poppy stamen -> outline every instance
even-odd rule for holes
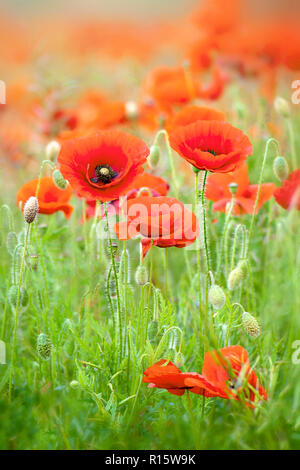
[[[105,164],[103,165],[99,165],[95,167],[96,178],[91,178],[92,183],[93,182],[97,182],[96,183],[100,181],[104,184],[106,184],[110,183],[113,178],[117,176],[117,174],[109,165]]]

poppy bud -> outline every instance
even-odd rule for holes
[[[56,161],[61,148],[59,143],[58,142],[53,140],[47,144],[45,154],[46,152],[46,158],[51,161],[53,162]]]
[[[63,190],[66,189],[66,188],[68,184],[67,180],[64,179],[62,173],[57,169],[53,171],[52,176],[53,180],[55,184],[58,188]]]
[[[225,302],[225,295],[221,287],[217,285],[212,285],[209,290],[208,295],[208,299],[215,309],[220,310],[223,306]]]
[[[287,162],[285,158],[281,156],[277,156],[274,161],[273,164],[273,170],[275,175],[279,181],[283,181],[288,178],[289,170]]]
[[[52,348],[52,343],[51,341],[46,334],[41,333],[38,337],[37,340],[37,351],[40,357],[44,360],[48,360],[50,356]]]
[[[18,294],[18,286],[16,285],[12,285],[9,290],[8,293],[8,298],[9,302],[13,308],[17,308]],[[19,306],[22,307],[26,307],[28,303],[29,298],[26,289],[20,289],[19,300]]]
[[[255,338],[259,336],[261,332],[261,330],[258,322],[256,318],[251,314],[247,312],[244,312],[242,316],[242,324],[245,331],[251,336]]]
[[[158,145],[152,145],[150,148],[150,153],[148,158],[148,162],[150,166],[151,170],[152,169],[156,168],[159,162],[160,158],[160,149]]]
[[[154,320],[149,324],[148,331],[148,338],[150,342],[154,342],[155,339],[158,333],[159,329],[159,325],[157,321],[155,320]]]
[[[283,117],[285,118],[289,118],[290,116],[290,107],[288,101],[281,97],[276,97],[274,103],[274,107],[277,113]]]
[[[72,389],[76,389],[80,388],[80,383],[76,380],[74,380],[70,382],[70,386]]]
[[[176,353],[174,363],[175,361],[175,365],[180,368],[181,367],[183,366],[184,362],[184,357],[183,355],[180,351]]]
[[[238,264],[238,266],[230,273],[227,281],[227,285],[229,290],[234,290],[239,287],[242,281],[246,276],[245,265],[243,264]]]
[[[148,272],[145,266],[139,265],[136,271],[135,276],[135,280],[137,284],[142,286],[146,284],[148,281]]]
[[[125,111],[126,119],[130,120],[134,120],[138,118],[139,112],[138,106],[136,102],[132,101],[127,101],[125,104]]]
[[[32,196],[26,201],[26,202],[24,206],[24,212],[23,210],[25,220],[28,224],[32,223],[35,219],[39,209],[38,199],[36,197]]]
[[[109,241],[104,245],[104,252],[107,258],[110,259],[111,257],[111,251],[113,255],[113,256],[118,259],[120,256],[120,250],[117,242],[111,240],[111,248]]]
[[[13,256],[14,250],[15,248],[18,243],[18,239],[16,233],[14,232],[9,232],[7,236],[6,244],[7,250],[11,256],[12,254]]]
[[[175,353],[174,349],[170,348],[166,351],[165,356],[167,357],[165,358],[169,361],[172,361],[173,363],[174,359]]]

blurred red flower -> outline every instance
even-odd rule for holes
[[[295,208],[300,210],[300,169],[297,169],[289,175],[289,178],[283,182],[283,185],[274,192],[275,201],[285,209],[289,210]]]
[[[137,236],[142,236],[141,244],[144,257],[152,245],[163,248],[172,247],[182,248],[191,244],[195,241],[199,234],[199,225],[196,216],[186,208],[183,203],[174,198],[162,197],[140,197],[127,201],[122,208],[128,220],[116,224],[115,229],[117,235],[120,240],[127,240]]]
[[[234,215],[249,214],[253,214],[259,185],[258,184],[250,185],[248,177],[248,167],[245,162],[242,166],[230,174],[211,174],[207,179],[205,193],[207,199],[214,201],[213,210],[216,211],[225,212],[227,204],[232,200],[232,194],[229,188],[230,183],[237,183],[237,189],[234,198],[235,202],[233,212]],[[257,213],[264,203],[271,199],[276,188],[275,184],[271,183],[261,184],[260,194],[257,207]]]
[[[38,196],[39,208],[39,213],[46,214],[51,214],[59,211],[63,211],[66,217],[69,218],[73,211],[73,207],[68,203],[72,195],[72,190],[69,184],[64,190],[57,187],[51,177],[43,177],[41,180]],[[23,211],[23,207],[26,202],[31,196],[35,196],[38,183],[38,178],[26,183],[20,188],[17,194],[17,204]]]
[[[120,131],[114,130],[109,131],[107,130],[85,137],[63,141],[58,160],[63,177],[68,180],[74,190],[80,197],[84,197],[89,200],[94,199],[104,202],[108,202],[116,199],[121,195],[125,193],[136,177],[144,171],[142,166],[146,161],[149,151],[148,147],[143,141],[136,137]]]
[[[219,121],[198,121],[187,126],[176,129],[170,134],[170,141],[171,147],[179,153],[179,155],[200,170],[207,170],[212,172],[225,173],[233,171],[241,165],[252,152],[252,144],[246,135],[240,130],[225,122]]]

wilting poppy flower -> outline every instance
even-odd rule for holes
[[[72,190],[69,185],[63,190],[57,187],[51,177],[43,177],[41,180],[38,196],[39,208],[39,213],[46,214],[51,214],[59,211],[63,211],[66,217],[69,218],[73,211],[73,207],[68,203],[72,195]],[[22,208],[30,196],[35,196],[38,183],[38,179],[35,179],[28,182],[21,187],[17,194],[17,205]]]
[[[144,257],[152,245],[164,248],[172,247],[182,248],[189,245],[195,241],[199,234],[199,225],[196,216],[186,208],[183,203],[174,198],[162,197],[139,197],[125,202],[122,208],[128,220],[116,224],[115,229],[117,235],[120,240],[125,240],[140,236],[142,237],[141,242]]]
[[[174,130],[170,135],[170,143],[173,149],[177,151],[179,155],[200,170],[207,170],[213,172],[225,173],[233,171],[241,165],[252,152],[252,146],[250,141],[246,135],[240,130],[225,122],[217,121],[198,121],[189,125]]]
[[[200,120],[211,121],[209,120],[221,121],[225,121],[225,113],[209,108],[200,106],[192,105],[188,105],[183,108],[167,121],[166,126],[167,131],[170,132],[180,127],[188,125]]]
[[[274,192],[275,201],[285,209],[291,209],[295,208],[300,210],[300,169],[297,169],[289,175],[288,179],[284,181],[283,185]]]
[[[259,185],[258,184],[250,185],[248,177],[248,169],[247,164],[243,164],[242,166],[230,174],[211,174],[207,179],[205,194],[207,199],[214,201],[213,210],[216,211],[225,212],[227,204],[232,200],[232,194],[229,188],[230,183],[237,183],[237,189],[234,198],[234,205],[233,212],[235,215],[246,214],[253,214]],[[271,183],[261,184],[260,194],[257,207],[257,212],[259,211],[263,204],[271,198],[276,188],[275,184]]]
[[[138,176],[127,190],[127,194],[123,196],[127,199],[135,198],[141,196],[153,196],[151,197],[165,196],[169,190],[169,186],[167,182],[161,178],[157,176],[146,173],[142,173],[144,174]],[[96,202],[95,200],[91,201],[86,200],[86,220],[95,215]],[[108,216],[115,215],[119,213],[119,199],[108,204],[107,211]],[[103,207],[101,209],[101,217],[104,217],[105,215]]]
[[[219,350],[210,351],[205,353],[201,379],[198,385],[202,387],[202,379],[203,377],[213,390],[218,390],[217,395],[222,398],[231,398],[237,400],[244,401],[246,405],[252,407],[256,399],[256,394],[262,399],[267,399],[267,395],[265,390],[259,383],[257,376],[250,366],[248,352],[242,346],[237,345],[233,346],[229,346]],[[197,387],[197,378],[188,378],[185,382],[186,386]]]
[[[144,371],[144,376],[142,381],[149,384],[148,388],[157,388],[166,389],[169,393],[180,396],[184,394],[186,390],[188,390],[194,393],[209,396],[214,396],[209,393],[209,384],[202,376],[196,373],[183,373],[171,362],[162,359]],[[195,386],[186,384],[187,379],[195,379]]]
[[[94,199],[104,202],[108,202],[117,199],[120,195],[124,194],[136,177],[143,172],[143,166],[149,153],[149,149],[143,141],[136,137],[120,131],[114,130],[109,131],[102,131],[90,136],[64,141],[62,145],[58,160],[61,172],[79,196],[90,200]]]

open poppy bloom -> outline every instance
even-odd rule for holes
[[[136,178],[132,184],[127,190],[125,197],[127,199],[132,199],[141,196],[153,196],[151,197],[165,196],[169,189],[169,185],[166,181],[161,178],[157,176],[146,173],[143,173]],[[94,200],[92,201],[86,200],[86,219],[89,219],[90,217],[94,217],[95,213],[96,203],[98,203]],[[108,204],[107,209],[108,216],[111,215],[115,215],[119,213],[119,200],[115,200]],[[101,208],[101,217],[105,216],[104,210],[105,209]]]
[[[245,162],[242,166],[230,174],[211,174],[207,179],[205,195],[207,199],[214,201],[213,210],[222,212],[226,211],[227,204],[231,202],[232,198],[232,194],[229,188],[229,184],[236,183],[237,185],[237,189],[234,198],[233,215],[249,214],[253,214],[259,185],[258,184],[250,185],[248,177],[248,167]],[[264,203],[271,199],[276,188],[275,184],[271,183],[261,184],[260,193],[257,208],[257,213]]]
[[[300,210],[300,169],[297,169],[289,175],[288,179],[284,181],[283,185],[274,192],[275,201],[285,209],[289,210],[295,208]]]
[[[170,132],[177,128],[188,125],[197,121],[202,121],[203,120],[207,121],[211,120],[220,121],[225,121],[225,113],[209,108],[200,106],[192,105],[188,105],[183,108],[167,121],[166,126],[167,131]]]
[[[193,243],[199,235],[199,225],[196,216],[186,208],[183,203],[174,198],[162,197],[139,197],[125,202],[122,208],[127,219],[126,221],[117,223],[115,229],[117,236],[120,240],[127,240],[138,236],[142,236],[141,243],[144,257],[152,245],[164,248],[171,247],[183,248]]]
[[[119,198],[120,195],[124,194],[137,176],[143,172],[143,166],[149,153],[149,149],[143,141],[136,137],[120,131],[114,130],[107,130],[85,137],[63,141],[60,153],[58,157],[61,172],[79,196],[91,200],[99,200],[103,202],[108,202]]]
[[[209,384],[200,374],[194,373],[183,373],[171,362],[162,359],[144,371],[144,376],[142,381],[149,384],[148,388],[157,388],[166,389],[169,393],[180,396],[184,394],[186,390],[188,390],[194,393],[207,396],[211,396],[208,390]],[[196,386],[190,386],[186,384],[187,379],[195,380]]]
[[[182,373],[173,363],[162,360],[147,369],[144,373],[143,382],[151,384],[148,386],[166,389],[170,393],[177,395],[183,395],[187,389],[193,393],[210,397],[218,397],[226,399],[232,399],[241,401],[250,407],[253,407],[255,402],[262,399],[267,399],[267,395],[265,389],[260,385],[255,373],[250,366],[248,352],[242,347],[238,345],[234,346],[229,346],[219,350],[210,351],[205,354],[203,366],[201,375],[196,373]]]
[[[59,211],[63,211],[66,217],[69,218],[73,211],[73,207],[68,203],[72,195],[72,190],[69,184],[64,190],[57,187],[51,177],[43,177],[41,180],[38,196],[39,209],[39,213],[46,214],[51,214]],[[28,182],[21,187],[17,194],[17,205],[22,209],[27,200],[31,197],[36,195],[36,191],[38,183],[38,178]]]
[[[198,121],[191,124],[174,130],[170,135],[170,143],[172,148],[182,157],[198,169],[221,173],[225,173],[233,171],[241,165],[252,152],[252,146],[250,141],[246,135],[240,130],[232,126],[228,123],[220,121]]]
[[[217,396],[224,398],[230,398],[244,402],[248,406],[252,407],[256,399],[267,399],[267,394],[263,387],[261,386],[255,373],[250,366],[248,352],[242,346],[236,345],[234,346],[229,346],[219,350],[210,351],[205,354],[202,371],[202,376],[209,384],[213,390],[217,390]],[[188,378],[185,382],[186,386],[197,387],[197,378]],[[199,381],[199,386],[202,385],[202,381]]]

